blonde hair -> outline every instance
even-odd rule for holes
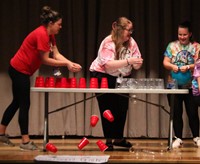
[[[119,17],[115,22],[114,21],[112,25],[112,29],[111,33],[112,39],[115,44],[116,48],[115,47],[116,53],[116,59],[119,59],[119,53],[121,48],[123,47],[128,48],[129,44],[129,40],[125,42],[121,42],[121,38],[123,30],[127,28],[126,27],[130,24],[132,25],[132,22],[128,19],[125,17]]]

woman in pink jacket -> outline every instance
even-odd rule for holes
[[[102,42],[99,49],[98,54],[96,58],[92,63],[90,67],[91,77],[97,77],[100,85],[102,77],[106,77],[108,80],[108,88],[115,88],[116,82],[120,83],[123,77],[126,78],[131,76],[132,69],[138,69],[142,66],[143,60],[137,44],[131,36],[133,29],[133,23],[125,17],[119,17],[112,25],[112,29],[111,34],[106,37]],[[103,131],[104,135],[106,139],[106,144],[108,147],[107,151],[112,151],[114,147],[112,146],[118,146],[130,148],[132,144],[124,139],[123,135],[124,131],[124,127],[128,108],[128,104],[129,100],[127,96],[117,95],[119,94],[112,94],[109,93],[99,96],[96,93],[99,106],[101,116]],[[110,122],[103,117],[103,113],[106,109],[110,109],[110,110],[114,117],[114,121]]]

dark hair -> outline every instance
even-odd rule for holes
[[[180,25],[177,27],[186,28],[187,28],[189,32],[192,32],[191,26],[191,22],[189,20],[185,20],[187,21],[184,21],[178,24]]]
[[[40,17],[41,21],[41,24],[46,25],[48,25],[49,22],[53,22],[54,23],[60,19],[62,18],[61,14],[60,14],[56,11],[52,10],[49,6],[44,6],[42,9]]]

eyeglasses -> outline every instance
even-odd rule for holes
[[[124,28],[124,30],[128,31],[129,33],[133,33],[134,30],[132,29],[128,29]]]

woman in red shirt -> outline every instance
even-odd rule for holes
[[[30,98],[30,76],[43,64],[56,67],[65,66],[67,67],[69,71],[76,72],[81,71],[81,66],[65,58],[58,50],[56,45],[56,41],[54,35],[58,34],[60,29],[62,28],[62,18],[60,14],[49,7],[45,5],[42,9],[41,18],[41,25],[29,34],[24,40],[21,46],[10,62],[9,71],[9,75],[12,81],[12,87],[13,99],[11,103],[7,108],[3,115],[0,127],[0,141],[8,145],[15,146],[9,139],[7,135],[5,135],[6,129],[8,125],[19,108],[19,120],[18,120],[22,137],[22,142],[20,145],[20,149],[30,150],[34,150],[38,149],[36,145],[31,141],[30,142],[28,127],[29,118]],[[49,56],[52,54],[53,58]]]

